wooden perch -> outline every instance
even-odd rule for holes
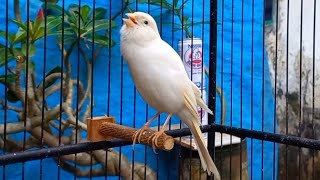
[[[112,138],[124,139],[123,140],[132,142],[133,141],[133,137],[138,130],[138,129],[133,128],[121,125],[115,124],[114,118],[108,117],[104,116],[106,117],[97,117],[92,119],[88,118],[88,138],[90,141],[94,141],[109,140]],[[165,134],[162,134],[157,140],[157,144],[158,144],[157,148],[160,149],[168,151],[172,149],[174,145],[174,140],[172,137]],[[141,136],[140,143],[147,145],[152,146],[152,141],[148,138],[150,137],[158,131],[156,131],[151,129],[147,129]]]

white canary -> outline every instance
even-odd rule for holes
[[[160,136],[164,131],[165,127],[173,114],[177,115],[189,128],[194,136],[203,169],[210,175],[214,174],[215,179],[220,179],[220,175],[204,144],[204,139],[199,127],[200,121],[197,110],[197,104],[209,113],[213,114],[201,98],[201,93],[197,86],[189,79],[180,57],[173,48],[161,39],[155,20],[148,14],[141,12],[127,13],[128,19],[123,19],[124,23],[120,31],[121,37],[121,51],[124,58],[128,63],[131,75],[136,87],[140,94],[147,103],[159,112],[150,119],[135,137],[134,142],[140,138],[141,134],[150,124],[153,121],[162,113],[168,113],[168,116],[162,128],[152,140],[157,145],[154,140]]]

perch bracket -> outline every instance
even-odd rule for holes
[[[132,142],[133,140],[134,135],[137,133],[138,129],[133,128],[117,124],[115,124],[115,119],[116,118],[104,116],[100,117],[88,118],[88,140],[95,142],[97,141],[110,140],[113,138],[121,139],[127,141]],[[174,145],[174,140],[172,137],[165,134],[162,134],[157,140],[157,146],[156,148],[168,151],[172,149]],[[152,146],[152,141],[150,141],[150,137],[157,132],[157,131],[150,129],[146,129],[141,135],[140,139],[140,143],[143,144],[147,145]]]

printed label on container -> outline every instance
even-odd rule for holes
[[[202,43],[201,39],[197,38],[192,38],[194,39],[188,39],[181,41],[179,41],[179,53],[182,59],[184,66],[189,77],[196,85],[201,91],[202,93],[202,97],[205,103],[207,103],[206,96],[205,78],[205,74],[203,64]],[[198,106],[198,112],[201,122],[202,125],[207,125],[208,123],[208,113],[204,110]],[[204,137],[207,138],[207,133],[204,133]],[[183,122],[182,124],[183,127],[187,127]]]

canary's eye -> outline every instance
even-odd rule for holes
[[[144,24],[148,25],[148,21],[144,21]]]

